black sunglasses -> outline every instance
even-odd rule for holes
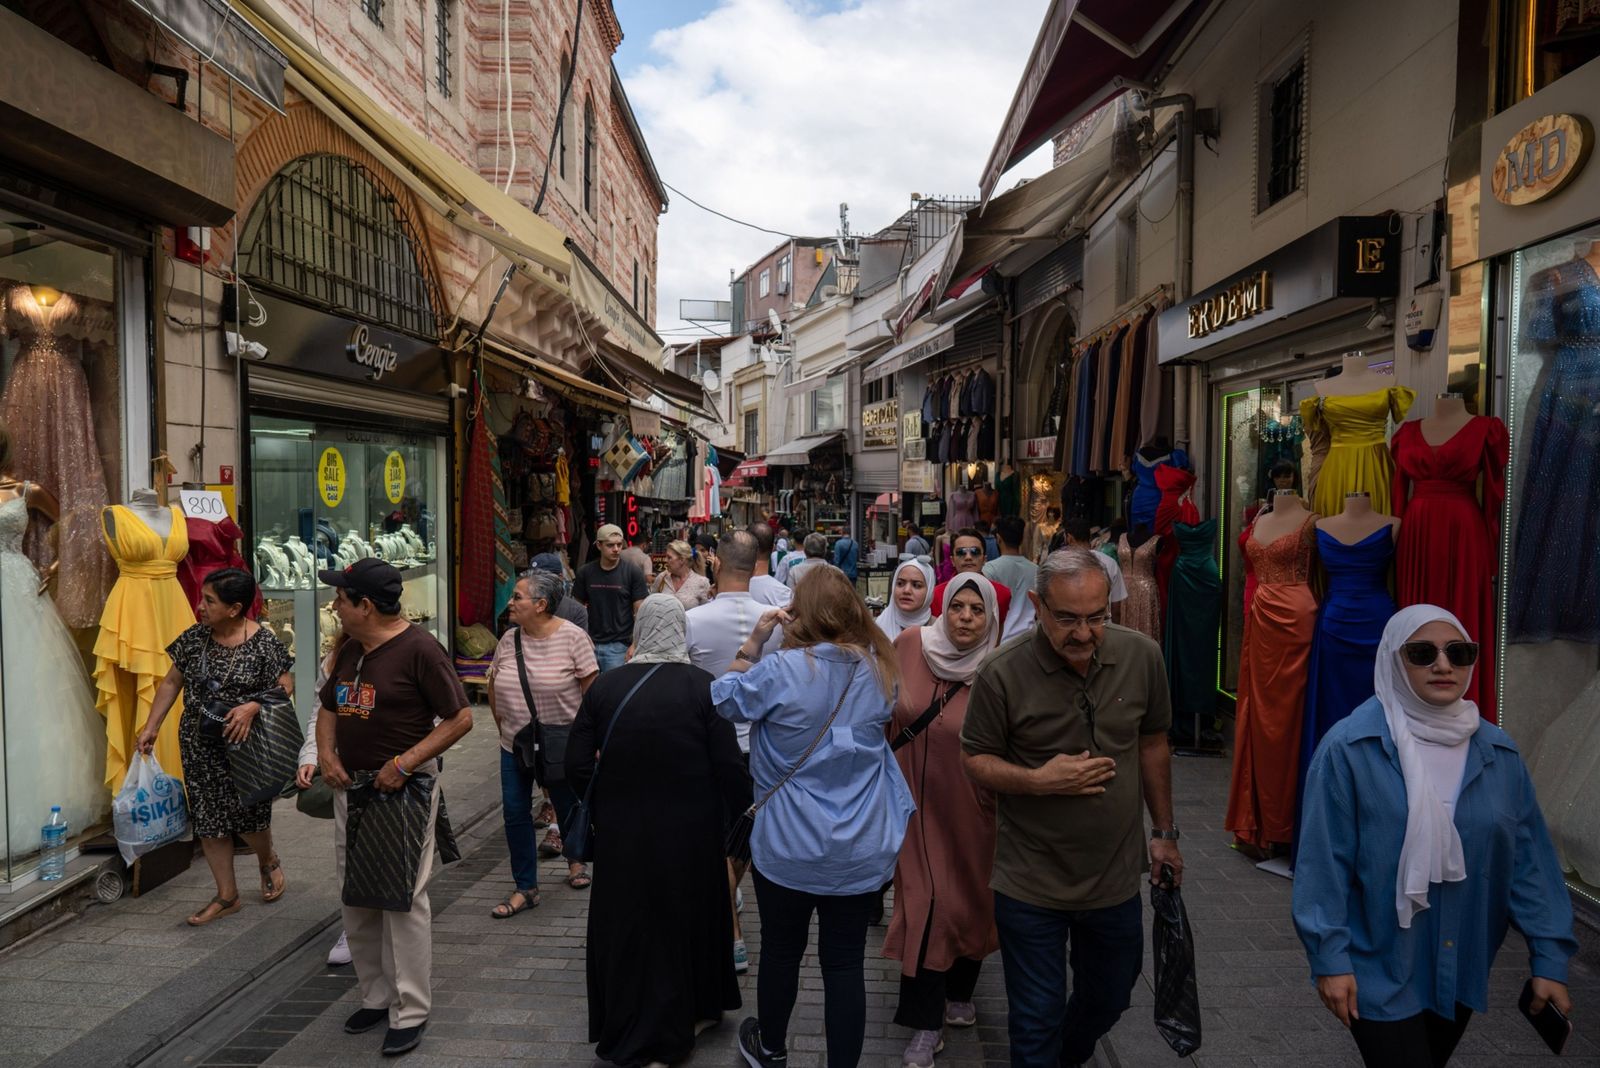
[[[1451,667],[1462,668],[1473,666],[1477,661],[1479,654],[1479,643],[1455,640],[1440,646],[1428,641],[1407,641],[1402,647],[1405,658],[1412,665],[1418,667],[1427,667],[1435,663],[1440,652],[1444,654]]]
[[[984,553],[984,549],[976,547],[962,547],[953,550],[953,555],[959,557],[975,557]]]

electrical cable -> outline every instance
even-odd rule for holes
[[[794,239],[795,235],[790,233],[779,231],[753,224],[726,214],[710,207],[696,200],[681,190],[663,181],[664,186],[700,209],[736,224],[752,229],[777,236]]]
[[[509,194],[514,178],[517,161],[517,150],[514,132],[513,117],[513,99],[512,82],[509,61],[509,0],[502,0],[501,47],[501,64],[506,95],[504,108],[507,138],[510,146],[511,157],[503,192]]]
[[[566,75],[557,100],[556,121],[552,127],[551,139],[547,148],[545,165],[539,191],[532,209],[536,215],[541,210],[548,188],[552,161],[566,115],[566,109],[578,62],[578,48],[581,38],[581,31],[585,0],[578,0],[577,12],[573,30],[570,58]]]

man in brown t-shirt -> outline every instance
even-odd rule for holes
[[[1089,551],[1069,548],[1047,556],[1028,595],[1036,609],[1037,628],[1006,643],[989,659],[974,681],[961,737],[969,777],[998,794],[996,851],[991,885],[1007,986],[1011,1061],[1014,1068],[1052,1068],[1089,1062],[1096,1044],[1125,1010],[1142,965],[1143,932],[1140,887],[1147,872],[1153,881],[1167,864],[1182,878],[1171,799],[1168,729],[1172,715],[1161,650],[1154,642],[1132,630],[1109,624],[1110,578]],[[1141,797],[1153,823],[1147,868]],[[1067,999],[1066,946],[1071,942],[1072,996]]]
[[[438,757],[473,727],[466,694],[442,645],[399,613],[403,582],[399,570],[380,560],[364,559],[341,571],[320,571],[320,580],[336,589],[334,607],[349,641],[343,647],[321,692],[316,732],[321,774],[335,791],[336,856],[341,883],[344,876],[347,794],[352,772],[376,772],[375,789],[395,792],[416,772],[438,776]],[[346,1020],[345,1031],[358,1034],[389,1022],[382,1050],[386,1056],[407,1052],[419,1045],[431,1006],[431,909],[427,889],[434,849],[433,822],[440,797],[436,780],[410,911],[404,912],[344,906],[343,919],[363,1006]]]

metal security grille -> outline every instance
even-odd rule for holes
[[[1270,146],[1268,172],[1266,178],[1266,203],[1270,206],[1298,189],[1300,180],[1302,137],[1302,122],[1305,64],[1301,59],[1271,87],[1269,105]]]
[[[448,99],[452,94],[451,62],[452,54],[451,24],[452,0],[436,0],[435,12],[436,18],[436,85],[440,94]]]
[[[384,26],[383,15],[385,0],[360,0],[361,10],[370,20],[374,24],[380,27]]]
[[[759,452],[759,411],[749,411],[744,414],[743,445],[747,456],[756,456]]]
[[[1074,240],[1061,245],[1021,273],[1016,282],[1016,308],[1013,314],[1021,315],[1083,281],[1084,246],[1082,240]]]
[[[358,164],[343,157],[319,154],[298,158],[274,176],[258,200],[246,226],[241,251],[244,275],[264,286],[298,296],[327,309],[425,338],[437,337],[436,309],[439,305],[437,288],[419,261],[420,243],[396,200]]]

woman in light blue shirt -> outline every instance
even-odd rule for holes
[[[1293,890],[1293,916],[1324,1004],[1350,1029],[1366,1065],[1443,1068],[1474,1012],[1487,1011],[1489,969],[1509,927],[1517,927],[1527,942],[1535,1012],[1548,1001],[1568,1012],[1567,963],[1576,950],[1570,898],[1526,768],[1508,735],[1481,719],[1475,703],[1461,699],[1480,649],[1453,615],[1431,605],[1403,609],[1387,624],[1375,663],[1375,695],[1329,731],[1313,758],[1306,783],[1304,815]]]
[[[751,722],[750,766],[759,807],[750,841],[762,934],[757,1017],[746,1019],[740,1029],[740,1051],[754,1068],[786,1064],[786,1039],[813,912],[819,917],[818,953],[825,990],[825,1018],[829,1068],[849,1068],[860,1061],[865,1029],[864,955],[869,915],[881,887],[891,879],[914,802],[885,738],[897,685],[894,651],[841,570],[820,562],[796,588],[792,604],[766,612],[737,654],[731,671],[712,683],[712,698],[720,714],[733,722]],[[763,657],[760,650],[776,626],[784,627],[781,648]]]

